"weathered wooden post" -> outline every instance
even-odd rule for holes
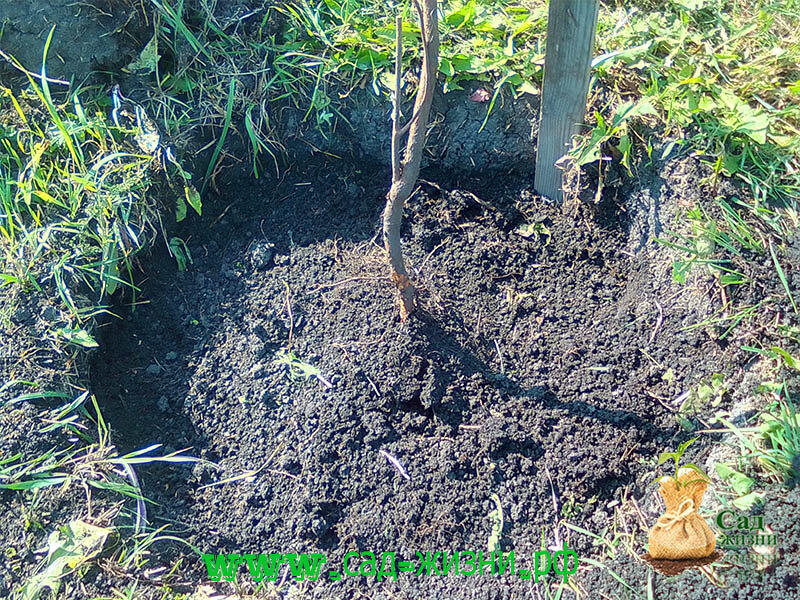
[[[549,0],[548,21],[544,78],[534,185],[537,192],[557,202],[562,203],[562,172],[554,163],[567,152],[572,136],[577,132],[584,119],[598,11],[598,0]]]

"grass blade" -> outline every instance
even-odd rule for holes
[[[232,112],[236,86],[236,79],[231,78],[230,82],[226,108],[225,120],[223,126],[222,132],[218,140],[206,171],[202,187],[200,193],[202,194],[205,190],[211,175],[213,172],[225,141],[232,119]]]
[[[780,280],[792,305],[795,314],[798,314],[798,309],[790,289],[784,272],[778,260],[772,243],[770,241],[770,251],[772,259]]]

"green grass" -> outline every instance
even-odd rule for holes
[[[139,539],[153,532],[145,528],[146,505],[135,474],[135,465],[147,462],[192,460],[177,453],[154,457],[155,446],[123,456],[116,451],[96,403],[87,393],[48,389],[37,382],[36,354],[43,351],[67,358],[54,362],[65,369],[58,381],[64,385],[75,382],[75,373],[68,368],[81,350],[98,346],[92,335],[96,315],[108,310],[111,295],[121,288],[135,294],[136,255],[151,245],[161,229],[161,210],[158,196],[164,192],[162,171],[170,166],[139,147],[140,128],[117,123],[112,119],[109,89],[92,87],[51,90],[43,68],[42,77],[28,76],[26,86],[13,89],[0,86],[0,285],[3,289],[3,319],[19,306],[37,307],[41,301],[59,308],[42,337],[23,329],[6,329],[14,335],[25,355],[18,357],[23,373],[0,383],[0,390],[6,398],[1,410],[14,411],[21,402],[61,402],[39,413],[40,424],[31,431],[35,439],[52,440],[59,434],[67,441],[34,454],[0,455],[0,489],[16,492],[22,499],[26,537],[41,528],[39,515],[44,495],[82,489],[91,515],[92,497],[116,497],[116,510],[106,515],[109,525],[96,538],[100,546],[82,547],[84,528],[78,516],[50,535],[50,555],[16,594],[31,599],[58,585],[64,575],[92,564],[107,538],[119,539],[113,550],[105,549],[102,556],[118,557],[124,571],[132,559],[142,565],[147,547]],[[72,552],[76,559],[65,563],[60,557]]]
[[[794,100],[800,92],[800,45],[796,25],[800,16],[797,0],[748,3],[728,0],[675,0],[646,7],[647,3],[607,5],[600,10],[594,77],[618,93],[614,104],[646,97],[656,108],[666,136],[706,156],[719,173],[743,179],[754,188],[758,200],[795,197],[800,187],[798,176],[785,177],[797,156],[800,109]],[[302,109],[307,121],[324,128],[337,114],[341,96],[360,86],[386,96],[393,90],[394,13],[378,0],[297,0],[281,3],[250,17],[251,27],[247,37],[240,35],[237,21],[221,22],[210,12],[187,15],[182,2],[152,0],[162,15],[162,37],[175,54],[173,71],[160,75],[164,89],[179,93],[190,88],[193,100],[207,100],[215,122],[223,124],[229,78],[255,77],[257,85],[240,85],[236,100],[239,114],[272,109],[286,101]],[[470,0],[441,1],[441,72],[445,90],[458,89],[465,80],[481,80],[494,87],[507,86],[517,92],[539,93],[544,58],[547,8],[544,1]],[[410,2],[400,6],[404,22],[404,66],[409,70],[419,59],[419,32]],[[204,62],[212,60],[227,67],[220,73],[203,72]],[[258,139],[259,127],[249,127]]]
[[[56,489],[59,496],[75,491],[86,499],[85,513],[71,514],[71,520],[48,534],[49,553],[15,593],[18,598],[35,598],[48,589],[55,591],[61,588],[70,574],[77,573],[78,577],[90,567],[110,568],[115,579],[130,577],[131,582],[149,563],[150,549],[154,543],[166,541],[184,543],[180,538],[166,532],[166,527],[154,528],[147,524],[146,503],[151,502],[142,495],[135,469],[140,465],[156,463],[189,463],[199,460],[176,451],[158,456],[159,444],[121,455],[111,442],[111,434],[95,399],[86,392],[62,405],[41,412],[37,434],[59,429],[72,436],[73,444],[59,449],[52,448],[30,458],[19,454],[0,458],[0,490],[10,490],[22,495],[25,526],[21,536],[30,543],[43,528],[39,517],[53,501],[52,493],[43,501],[45,492]],[[5,551],[11,569],[17,569],[12,547]],[[86,524],[89,516],[94,523],[103,522],[102,528]],[[168,572],[162,580],[165,584],[170,580]]]
[[[147,196],[152,180],[152,157],[142,154],[124,141],[126,133],[111,124],[93,101],[94,110],[85,109],[81,92],[73,92],[64,103],[56,105],[46,88],[31,80],[29,90],[17,95],[7,88],[1,88],[0,165],[0,275],[3,285],[17,285],[22,291],[40,290],[45,282],[53,283],[64,305],[78,324],[99,312],[108,295],[121,286],[132,287],[133,257],[155,236],[158,219],[154,200]]]
[[[674,280],[684,283],[693,266],[704,265],[716,277],[724,300],[718,313],[699,326],[720,325],[719,335],[724,338],[741,325],[741,336],[762,325],[764,307],[787,302],[796,313],[796,302],[788,285],[783,266],[786,242],[799,225],[797,200],[800,196],[800,114],[800,2],[709,0],[677,0],[659,5],[657,11],[623,5],[609,12],[601,11],[599,38],[601,47],[616,57],[595,67],[596,79],[616,92],[605,111],[616,111],[633,101],[655,108],[631,127],[626,123],[615,133],[599,111],[592,132],[573,152],[576,161],[600,154],[621,157],[627,168],[629,154],[636,151],[646,161],[680,153],[694,156],[706,165],[711,177],[702,184],[711,199],[686,210],[686,222],[677,226],[662,242],[678,251],[673,270]],[[742,184],[739,196],[724,198],[717,191],[721,176]],[[747,302],[740,290],[756,286],[768,292],[757,306]],[[783,298],[772,292],[771,280],[780,282]],[[773,266],[772,274],[757,267],[767,258]]]
[[[758,421],[754,426],[739,428],[721,416],[718,421],[727,427],[726,431],[734,433],[740,444],[743,455],[753,462],[763,479],[777,483],[787,483],[800,482],[800,472],[798,468],[800,453],[800,420],[795,405],[785,384],[773,394],[774,398],[758,417]]]
[[[379,96],[388,97],[393,90],[394,14],[376,0],[300,0],[278,3],[251,17],[247,36],[241,35],[238,21],[220,22],[212,13],[189,14],[182,3],[174,0],[152,1],[161,17],[161,43],[171,57],[168,68],[156,75],[160,96],[151,113],[161,112],[169,121],[227,130],[230,125],[231,80],[237,81],[233,104],[237,134],[249,143],[255,175],[264,169],[260,159],[267,155],[277,165],[282,146],[273,129],[283,106],[293,106],[301,116],[299,126],[328,134],[338,121],[345,122],[340,110],[345,97],[362,88]],[[535,93],[542,74],[546,6],[542,1],[528,7],[499,0],[487,0],[483,2],[445,3],[441,68],[446,90],[459,89],[465,80],[482,80],[488,84]],[[412,4],[403,6],[404,65],[409,72],[420,59],[419,29]],[[200,116],[193,119],[183,106],[194,104]],[[212,62],[221,68],[207,69]]]

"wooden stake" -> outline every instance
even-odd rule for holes
[[[550,0],[549,5],[544,80],[534,186],[537,192],[559,203],[563,202],[562,191],[562,172],[555,164],[568,150],[573,135],[577,133],[584,119],[599,4],[597,0]]]

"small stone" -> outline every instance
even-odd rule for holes
[[[163,412],[170,412],[168,401],[166,397],[166,396],[161,395],[163,396],[160,396],[157,402],[157,407]]]
[[[256,363],[251,369],[251,376],[255,378],[264,377],[266,370],[266,366],[262,363]]]
[[[57,314],[56,310],[53,307],[49,306],[43,310],[42,316],[45,320],[51,322],[56,320]]]
[[[311,531],[314,535],[318,536],[325,532],[327,528],[325,521],[319,518],[312,519],[311,527]]]
[[[151,376],[155,376],[159,374],[161,371],[161,367],[157,364],[150,364],[146,369],[146,374]]]
[[[266,241],[261,241],[256,244],[251,251],[251,260],[254,267],[258,269],[264,269],[270,265],[275,253],[274,248],[274,244]]]
[[[177,359],[177,352],[173,351],[171,351],[166,354],[166,360],[169,361],[173,361]]]

